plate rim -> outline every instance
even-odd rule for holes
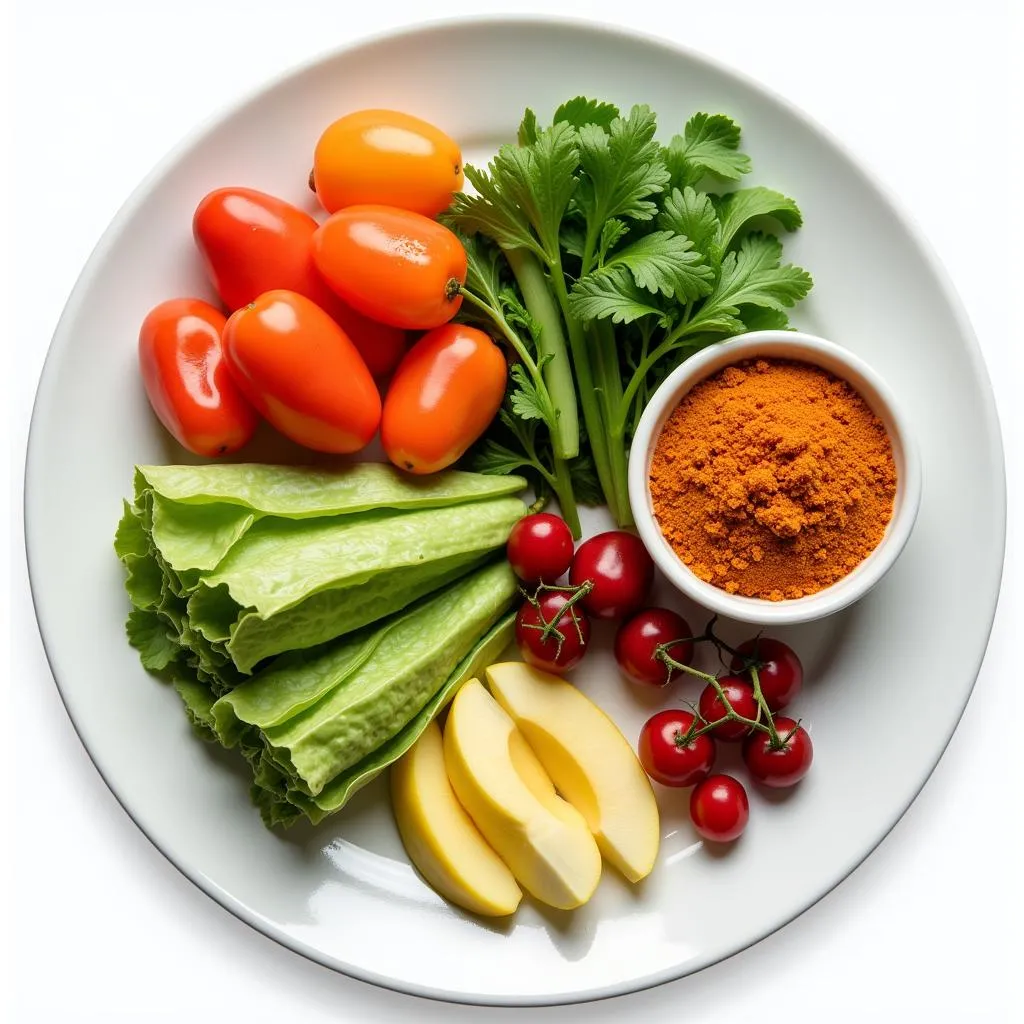
[[[459,15],[431,18],[364,35],[318,51],[271,76],[201,119],[154,164],[121,204],[91,250],[67,298],[48,345],[33,400],[26,443],[22,502],[25,555],[32,606],[47,665],[74,732],[104,784],[135,826],[170,864],[219,906],[266,937],[313,962],[358,981],[407,995],[456,1004],[490,1006],[548,1006],[591,1002],[641,992],[698,973],[756,945],[795,920],[844,882],[882,843],[918,797],[941,760],[969,702],[989,646],[1005,567],[1007,508],[1006,464],[998,407],[984,355],[956,286],[928,237],[879,174],[826,127],[793,102],[745,71],[695,48],[628,26],[577,16],[508,13]],[[869,847],[848,860],[832,883],[780,919],[771,929],[718,953],[615,984],[548,995],[476,994],[431,987],[343,962],[284,931],[198,870],[173,857],[144,825],[104,773],[82,735],[59,680],[44,625],[43,598],[33,572],[33,465],[46,391],[58,358],[70,344],[71,327],[96,273],[122,229],[158,181],[186,154],[224,123],[292,79],[354,51],[388,42],[466,28],[499,30],[508,25],[539,31],[554,28],[627,39],[707,68],[746,87],[777,106],[823,140],[847,162],[914,244],[947,299],[984,401],[983,430],[995,468],[999,563],[988,605],[988,622],[970,681],[957,714],[916,790]]]

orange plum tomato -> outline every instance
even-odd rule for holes
[[[283,200],[251,188],[233,187],[213,190],[199,203],[193,218],[193,234],[210,280],[224,304],[232,311],[242,308],[268,290],[285,289],[304,295],[329,313],[347,333],[374,376],[384,376],[392,371],[406,349],[405,331],[372,320],[348,306],[327,286],[315,267],[312,256],[313,237],[319,225],[308,213]]]
[[[306,297],[288,290],[271,290],[229,317],[222,336],[225,358],[234,378],[248,399],[276,429],[295,442],[323,453],[350,453],[365,447],[374,436],[380,423],[381,399],[373,378],[348,336],[330,316]]]
[[[259,419],[232,378],[222,356],[221,333],[226,321],[224,315],[209,303],[194,298],[179,298],[160,303],[146,316],[140,329],[138,350],[141,373],[149,402],[162,424],[185,449],[202,456],[214,457],[238,451],[252,437]]]
[[[381,440],[387,456],[396,466],[416,474],[430,474],[453,464],[478,439],[497,414],[505,393],[507,370],[504,354],[484,331],[461,324],[448,324],[431,330],[412,346],[398,366],[385,398],[381,426]]]
[[[366,316],[398,328],[428,330],[446,323],[454,317],[462,304],[461,288],[467,273],[467,257],[461,242],[447,227],[419,214],[387,206],[366,205],[349,207],[332,214],[314,235],[313,253],[316,266],[328,285],[347,303]]]
[[[462,158],[458,145],[437,127],[414,116],[390,110],[371,109],[353,112],[332,123],[322,134],[315,148],[313,171],[310,180],[324,208],[331,213],[348,206],[371,203],[397,207],[432,217],[449,207],[453,193],[461,188],[464,180]]]

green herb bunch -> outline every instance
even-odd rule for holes
[[[652,391],[685,357],[715,341],[750,330],[789,327],[787,310],[807,294],[813,281],[805,270],[782,262],[782,244],[764,226],[795,230],[803,221],[795,201],[765,187],[736,188],[751,160],[739,150],[740,129],[727,115],[696,113],[667,145],[658,142],[655,114],[640,104],[624,116],[611,104],[578,97],[558,107],[550,127],[541,128],[533,111],[527,110],[518,131],[518,145],[504,145],[485,170],[467,165],[464,173],[476,194],[459,193],[445,219],[465,242],[469,265],[461,317],[495,330],[513,352],[509,390],[501,413],[474,452],[474,469],[490,473],[526,472],[542,492],[554,493],[573,532],[579,534],[578,504],[606,503],[620,526],[632,524],[625,477],[629,442]]]

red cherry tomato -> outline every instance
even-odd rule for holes
[[[722,843],[734,841],[743,833],[749,819],[749,802],[745,789],[738,780],[726,774],[712,774],[695,786],[690,796],[690,816],[696,830],[704,839]]]
[[[783,745],[776,749],[772,749],[769,735],[759,730],[751,734],[744,743],[743,756],[746,766],[756,781],[773,788],[784,788],[794,785],[806,775],[813,761],[813,748],[809,734],[792,719],[776,715],[774,722],[777,733]]]
[[[731,661],[730,668],[733,673],[750,676],[744,669],[752,657],[758,661],[758,677],[762,693],[768,706],[773,712],[781,710],[795,698],[802,688],[803,670],[800,660],[790,647],[781,641],[768,637],[759,637],[747,641],[740,645]]]
[[[460,288],[467,274],[467,257],[461,242],[448,228],[420,214],[385,206],[361,205],[338,210],[314,234],[313,254],[316,266],[328,285],[344,300],[364,315],[399,328],[427,330],[449,322],[463,303]]]
[[[536,513],[523,518],[512,528],[507,545],[507,556],[513,570],[521,580],[531,583],[554,583],[567,571],[572,560],[574,546],[571,532],[566,522],[559,517],[548,513]]]
[[[462,158],[458,145],[440,129],[414,116],[390,110],[360,110],[338,119],[323,132],[316,146],[311,183],[325,209],[332,213],[344,207],[370,203],[390,205],[432,217],[449,207],[453,193],[463,186]]]
[[[698,706],[701,716],[709,723],[721,722],[711,732],[717,739],[729,742],[742,740],[751,731],[751,727],[726,718],[727,713],[726,708],[714,687],[709,683],[701,692]],[[746,679],[736,676],[722,676],[718,681],[734,711],[747,719],[757,720],[757,706],[752,685]]]
[[[229,317],[223,333],[223,349],[229,368],[242,391],[270,423],[284,435],[305,446],[322,452],[349,453],[365,447],[376,433],[381,413],[381,399],[370,373],[346,334],[326,313],[304,296],[283,289],[267,292]]]
[[[237,451],[252,437],[259,419],[231,376],[222,356],[221,335],[226,319],[220,311],[202,300],[183,298],[161,303],[147,315],[140,329],[138,348],[140,367],[146,392],[154,411],[164,426],[184,448],[196,454],[212,457]]]
[[[518,613],[515,622],[515,638],[523,659],[534,667],[558,674],[569,671],[583,659],[590,641],[590,622],[577,604],[562,612],[569,599],[566,593],[559,591],[548,591],[540,594],[537,605],[525,601]],[[561,614],[557,627],[561,636],[553,635],[543,638],[543,627],[556,619]]]
[[[667,684],[671,676],[671,669],[655,655],[660,646],[675,640],[683,640],[665,649],[667,654],[680,663],[689,665],[693,658],[694,644],[686,638],[693,636],[688,623],[674,611],[663,608],[647,608],[639,612],[620,626],[616,634],[614,650],[616,660],[622,672],[633,682],[659,686]]]
[[[193,217],[193,234],[210,279],[225,304],[232,312],[250,303],[266,291],[283,288],[304,295],[330,314],[343,328],[375,376],[387,375],[397,364],[406,348],[406,332],[363,316],[340,299],[319,276],[312,258],[313,237],[319,225],[311,216],[287,202],[257,190],[240,188],[220,188],[208,194],[199,204]]]
[[[597,618],[608,619],[623,618],[631,614],[644,604],[653,582],[654,564],[642,542],[636,535],[620,530],[615,530],[596,535],[583,543],[576,552],[570,571],[569,581],[576,587],[589,579],[594,588],[581,602],[587,612]]]
[[[398,365],[385,397],[380,434],[385,453],[393,464],[415,474],[433,473],[451,465],[477,440],[496,415],[505,395],[508,368],[503,354],[486,333],[462,324],[447,324],[430,331],[417,341]]]
[[[667,786],[682,787],[693,785],[708,775],[714,765],[716,749],[713,739],[706,733],[687,742],[683,741],[695,718],[690,712],[676,710],[664,710],[652,716],[642,728],[638,745],[639,760],[647,773],[654,780]]]

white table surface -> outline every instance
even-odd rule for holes
[[[51,333],[80,268],[121,201],[161,155],[196,123],[292,65],[343,42],[421,18],[508,10],[571,14],[640,27],[678,40],[746,71],[815,116],[871,167],[925,229],[960,291],[982,345],[999,401],[1010,473],[1010,537],[1002,597],[988,655],[961,725],[924,792],[877,852],[833,893],[781,932],[723,964],[659,989],[598,1004],[530,1011],[530,1021],[676,1021],[729,1024],[776,1017],[791,1023],[856,1021],[1008,1021],[1015,1001],[1021,951],[1020,768],[1022,569],[1020,535],[1022,459],[1021,372],[1021,106],[1010,98],[1021,86],[1021,32],[1008,13],[1017,0],[917,0],[681,2],[500,4],[487,2],[355,3],[350,0],[151,0],[25,0],[16,6],[12,51],[14,140],[5,241],[10,240],[3,345],[13,372],[3,374],[12,433],[10,591],[11,664],[1,745],[8,763],[3,811],[8,953],[0,992],[16,1022],[167,1021],[213,1022],[500,1021],[517,1013],[423,1002],[350,980],[284,950],[232,917],[186,881],[136,829],[101,781],[76,737],[49,674],[31,611],[21,537],[21,474],[32,398]],[[952,634],[955,623],[936,623],[937,639]]]

